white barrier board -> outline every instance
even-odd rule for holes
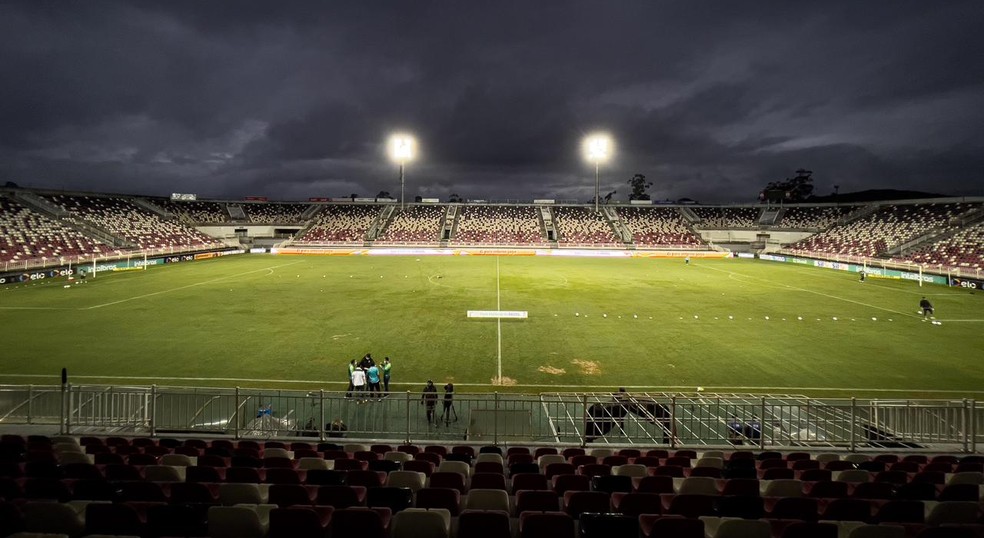
[[[498,310],[488,311],[470,310],[466,312],[468,318],[506,318],[523,319],[528,318],[528,311],[496,311]]]

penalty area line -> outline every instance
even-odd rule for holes
[[[100,304],[84,308],[78,310],[88,310],[106,307],[131,301],[190,288],[213,283],[228,279],[242,276],[263,271],[272,271],[273,269],[285,267],[305,262],[303,261],[297,261],[290,263],[264,268],[254,270],[195,283],[159,291],[136,296],[107,303]]]

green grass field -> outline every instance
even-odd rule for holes
[[[873,278],[861,285],[851,273],[751,260],[697,260],[687,267],[680,260],[505,257],[314,257],[249,255],[101,275],[65,290],[64,279],[0,289],[0,325],[3,335],[0,383],[53,383],[64,366],[76,383],[248,386],[337,389],[345,380],[346,362],[367,352],[394,359],[394,383],[412,383],[415,391],[426,378],[463,385],[459,390],[489,390],[501,364],[502,375],[520,392],[627,386],[680,390],[793,392],[819,395],[845,393],[952,397],[984,394],[984,297],[962,290]],[[466,319],[466,310],[497,310],[528,310],[526,320]],[[916,313],[921,295],[931,298],[942,326],[923,322]]]

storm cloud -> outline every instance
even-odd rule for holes
[[[627,179],[640,172],[653,181],[653,198],[693,198],[707,202],[750,202],[765,183],[786,177],[802,166],[814,171],[818,194],[885,188],[984,195],[984,6],[979,1],[677,2],[666,1],[426,2],[211,1],[99,2],[0,2],[0,179],[31,187],[162,195],[172,192],[194,192],[205,197],[267,196],[283,200],[399,191],[397,169],[385,156],[385,138],[396,129],[416,134],[421,155],[407,167],[407,195],[501,199],[549,198],[586,200],[593,195],[593,168],[578,155],[584,134],[602,129],[616,138],[616,157],[602,167],[602,190],[627,195]]]

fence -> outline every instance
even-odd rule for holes
[[[221,388],[101,386],[67,384],[63,386],[0,385],[0,424],[56,424],[62,433],[92,433],[160,436],[165,435],[225,436],[244,438],[345,437],[351,439],[407,442],[420,441],[467,442],[493,444],[655,446],[683,447],[740,445],[761,448],[834,448],[848,450],[900,449],[975,452],[984,435],[984,416],[974,400],[904,400],[820,399],[797,395],[636,393],[450,394],[432,393],[432,400],[419,393],[358,393]]]

